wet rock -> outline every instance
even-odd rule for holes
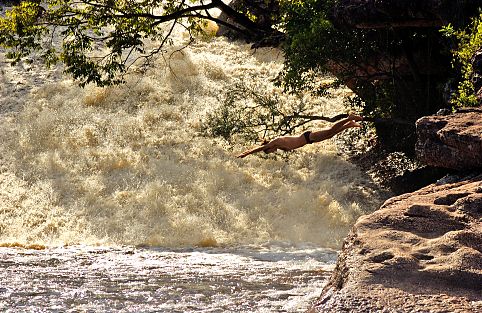
[[[416,151],[419,158],[425,164],[436,167],[440,167],[459,170],[464,170],[478,168],[482,168],[482,109],[474,109],[461,110],[457,113],[445,116],[430,116],[421,118],[417,122],[417,131],[418,139],[416,147]]]
[[[456,182],[430,185],[415,192],[388,199],[378,211],[359,219],[346,239],[335,270],[317,303],[312,308],[311,312],[482,312],[482,173],[477,176]]]

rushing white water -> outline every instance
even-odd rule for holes
[[[0,311],[5,312],[289,312],[303,312],[309,307],[310,301],[317,296],[332,268],[337,254],[333,251],[305,246],[291,247],[275,246],[248,246],[225,249],[149,249],[90,247],[77,247],[57,248],[39,251],[29,250],[21,251],[5,248],[1,251],[0,266],[0,281],[7,282],[0,286]]]
[[[266,93],[282,93],[268,82],[277,75],[282,65],[281,53],[274,49],[251,50],[249,45],[218,39],[198,41],[186,48],[156,61],[147,72],[130,74],[127,84],[103,89],[91,86],[81,89],[58,69],[47,70],[35,65],[10,67],[0,53],[0,232],[1,300],[0,309],[8,311],[91,311],[222,312],[231,311],[268,312],[303,311],[317,295],[326,278],[319,270],[332,268],[337,253],[326,248],[337,248],[357,217],[378,207],[381,197],[366,175],[339,156],[332,141],[306,146],[282,160],[251,156],[245,159],[234,158],[247,147],[240,144],[230,145],[219,139],[200,136],[203,115],[218,106],[226,87],[243,80],[255,80],[266,86]],[[341,96],[346,90],[340,89],[338,98],[316,99],[321,114],[330,115],[343,111]],[[173,51],[183,46],[187,39],[179,32]]]
[[[235,154],[245,148],[239,145],[233,147],[219,140],[199,136],[200,120],[205,112],[219,104],[218,97],[226,87],[238,80],[249,79],[268,81],[276,75],[282,64],[279,50],[267,49],[253,52],[248,45],[227,43],[223,38],[209,42],[201,41],[171,56],[167,63],[162,59],[158,60],[146,74],[130,76],[128,84],[102,89],[91,86],[81,89],[64,76],[44,83],[26,73],[3,69],[2,82],[2,100],[1,147],[0,240],[4,242],[36,243],[49,245],[70,244],[113,244],[179,246],[207,243],[232,244],[284,240],[298,242],[312,242],[332,247],[338,246],[347,229],[360,214],[373,209],[379,203],[376,194],[368,186],[368,179],[355,167],[338,156],[332,142],[310,146],[292,154],[288,161],[262,159],[256,156],[241,160],[234,158]],[[339,98],[320,102],[320,110],[327,114],[341,110]],[[11,92],[21,84],[26,85],[24,94]],[[281,92],[273,87],[266,92]]]

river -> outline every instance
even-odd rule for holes
[[[229,42],[222,38],[200,38],[189,46],[176,52],[189,39],[179,30],[169,57],[157,59],[146,72],[135,72],[128,76],[126,84],[102,89],[92,86],[81,88],[61,71],[61,67],[46,69],[35,63],[11,67],[0,53],[0,267],[0,310],[13,312],[304,312],[319,294],[333,267],[343,239],[358,216],[376,209],[384,198],[367,175],[340,156],[333,140],[305,147],[282,158],[263,158],[255,156],[237,160],[234,156],[252,143],[231,142],[202,136],[203,117],[219,105],[223,95],[233,84],[245,81],[259,83],[266,91],[289,101],[289,97],[271,83],[283,66],[282,52],[274,49],[251,50],[248,44]],[[331,115],[343,112],[342,96],[349,91],[340,87],[335,97],[306,99],[317,103],[318,114]],[[317,123],[310,127],[323,127],[327,124]]]

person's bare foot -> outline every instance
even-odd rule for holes
[[[363,117],[358,115],[353,114],[349,114],[348,118],[351,120],[356,121],[362,121],[363,119]]]
[[[360,128],[363,126],[353,120],[351,120],[345,125],[348,127],[355,127]]]

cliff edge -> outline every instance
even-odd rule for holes
[[[462,109],[457,113],[444,116],[429,116],[419,119],[416,124],[418,140],[416,146],[417,157],[425,164],[432,166],[458,170],[468,170],[482,168],[482,108],[468,108]]]

